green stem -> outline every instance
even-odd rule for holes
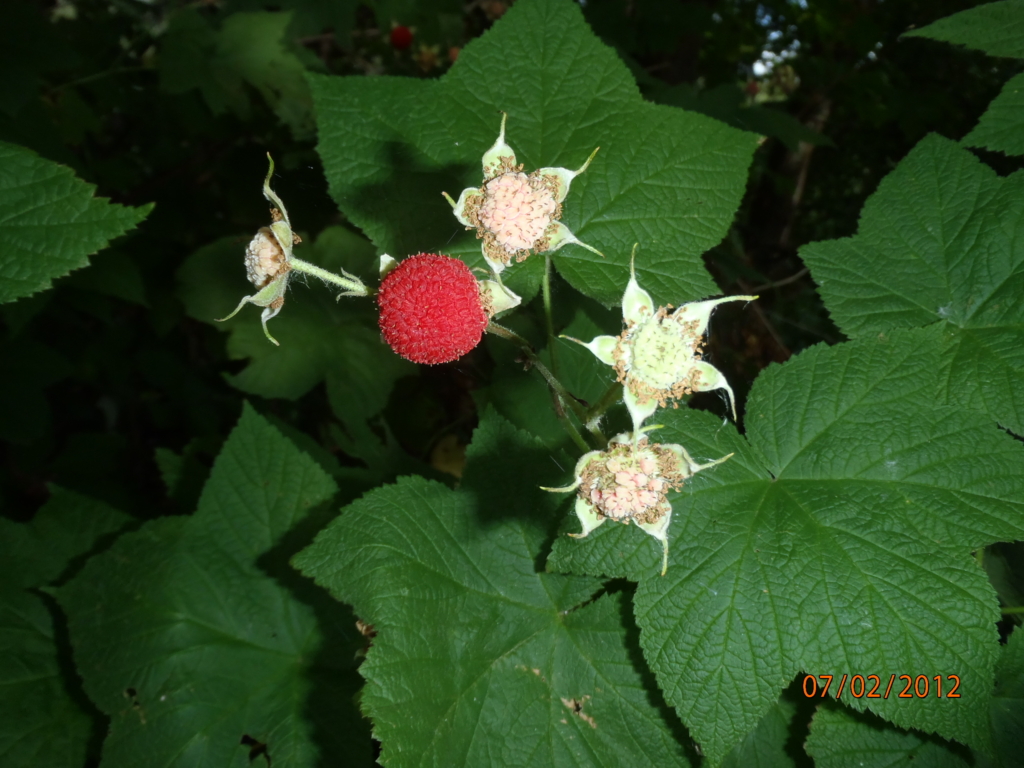
[[[1024,606],[1017,606],[1015,607],[1005,608],[1001,609],[1001,613],[1005,615],[1024,614]]]
[[[593,437],[597,446],[604,448],[607,444],[607,438],[597,427],[595,419],[588,420],[588,413],[580,403],[561,383],[541,361],[528,341],[509,329],[491,321],[486,330],[516,343],[526,355],[532,364],[544,378],[562,406],[555,409],[563,425],[577,444],[582,446],[586,445],[564,411],[566,405]],[[591,449],[586,447],[586,452]]]
[[[515,342],[527,356],[531,363],[541,374],[552,389],[557,393],[564,403],[568,406],[582,423],[585,419],[586,413],[582,406],[567,390],[541,361],[527,340],[520,336],[510,329],[491,321],[486,330],[499,336]]]
[[[985,547],[979,547],[975,552],[975,558],[977,563],[980,568],[984,568],[984,557]]]
[[[595,423],[607,410],[610,407],[622,399],[622,386],[617,382],[613,382],[606,390],[597,402],[588,409],[586,414],[587,420],[587,424]]]
[[[562,399],[553,388],[549,389],[552,399],[552,405],[556,415],[563,427],[577,446],[583,453],[587,453],[591,451],[591,447],[585,441],[565,411]]]
[[[545,266],[542,283],[542,293],[548,342],[548,348],[550,355],[552,368],[557,375],[558,371],[558,364],[556,356],[556,341],[554,331],[552,311],[551,288],[550,282],[551,278],[552,264],[550,253],[545,253]]]
[[[496,335],[516,343],[545,380],[557,398],[556,414],[571,437],[585,452],[590,450],[565,412],[565,406],[569,408],[580,422],[584,424],[599,446],[603,448],[607,443],[607,439],[594,424],[587,424],[587,413],[583,407],[541,361],[527,340],[505,327],[491,321],[486,330]]]
[[[351,275],[344,277],[328,271],[295,257],[291,257],[288,262],[292,269],[321,279],[328,283],[332,283],[346,290],[342,295],[370,296],[372,292],[359,280]]]

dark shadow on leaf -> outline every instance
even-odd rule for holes
[[[701,758],[694,741],[673,707],[666,702],[658,685],[654,674],[646,662],[640,643],[640,631],[633,616],[632,607],[635,584],[625,579],[614,579],[605,584],[608,594],[622,592],[629,597],[620,602],[622,624],[625,629],[624,641],[631,663],[640,677],[649,702],[660,714],[666,725],[680,745],[687,759],[694,765],[700,764]]]
[[[970,766],[975,765],[974,755],[968,747],[955,741],[947,741],[934,734],[927,734],[915,730],[900,728],[889,723],[880,717],[868,711],[861,712],[845,707],[830,697],[820,705],[822,709],[833,711],[842,710],[849,717],[863,725],[879,732],[889,730],[901,733],[912,733],[922,741],[922,747],[930,743],[950,752],[958,757]],[[914,760],[914,753],[908,755],[910,760]],[[801,674],[798,679],[801,680],[805,677]]]
[[[119,529],[99,536],[88,550],[70,559],[58,578],[53,581],[49,587],[30,590],[43,600],[52,618],[53,634],[61,680],[66,693],[91,720],[91,727],[86,753],[86,768],[99,764],[102,746],[110,725],[109,719],[93,702],[85,692],[82,680],[75,664],[66,616],[48,590],[64,585],[76,575],[90,558],[106,551],[123,534],[137,530],[143,521],[131,519]]]
[[[534,441],[526,443],[520,433],[513,433],[511,429],[487,430],[477,428],[467,456],[466,469],[458,492],[473,496],[476,513],[484,528],[497,525],[511,518],[516,518],[536,525],[545,538],[549,538],[549,529],[560,520],[557,510],[564,496],[542,490],[539,485],[550,476],[552,451]],[[573,467],[573,462],[563,455],[556,457],[560,465]],[[483,424],[488,417],[485,413],[480,419]]]
[[[109,719],[93,702],[87,695],[73,659],[71,642],[66,617],[53,597],[48,594],[31,590],[39,594],[52,618],[54,643],[56,647],[58,667],[65,692],[90,719],[91,723],[86,753],[85,768],[91,768],[99,765],[102,746],[110,725]]]
[[[366,641],[356,627],[356,618],[349,607],[336,601],[323,589],[290,566],[291,557],[310,544],[318,532],[337,515],[337,502],[333,499],[312,510],[286,533],[274,546],[257,559],[257,566],[284,588],[299,602],[310,607],[316,616],[323,638],[318,647],[310,649],[306,674],[310,687],[303,714],[312,731],[312,739],[319,751],[317,766],[337,765],[368,766],[373,764],[374,748],[370,733],[370,723],[360,713],[355,700],[363,684],[357,669]],[[274,754],[274,743],[268,740],[265,747],[267,753]],[[265,741],[265,734],[240,734],[240,738],[245,735]]]
[[[344,204],[354,220],[375,222],[387,227],[386,241],[376,244],[388,248],[392,256],[399,260],[409,255],[421,252],[445,252],[445,246],[464,233],[464,228],[454,217],[451,206],[442,195],[442,190],[457,199],[470,172],[470,166],[462,164],[440,167],[425,167],[408,145],[396,142],[387,142],[380,149],[387,170],[385,178],[358,188]]]
[[[803,676],[799,675],[784,691],[781,698],[788,700],[796,706],[796,710],[789,724],[787,739],[784,746],[784,751],[793,761],[796,768],[814,768],[814,762],[806,752],[803,747],[809,735],[810,722],[816,710],[816,704],[814,700],[803,695],[801,687]]]

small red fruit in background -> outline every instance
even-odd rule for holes
[[[478,281],[463,261],[449,256],[430,254],[417,254],[402,261],[385,277],[378,292],[379,326],[385,340],[397,354],[416,363],[437,364],[453,361],[463,356],[479,344],[489,319],[481,301]]]
[[[412,43],[413,37],[413,33],[408,27],[401,25],[396,25],[391,29],[390,36],[390,43],[393,48],[400,51],[408,49]]]

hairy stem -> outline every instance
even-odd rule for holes
[[[551,287],[550,283],[551,279],[552,263],[550,253],[545,253],[545,266],[542,283],[542,293],[547,335],[552,368],[557,376],[558,370],[558,364],[556,354],[556,343],[554,331],[552,312]]]
[[[597,402],[588,409],[586,413],[586,423],[589,429],[592,424],[596,426],[597,422],[609,408],[617,402],[622,399],[622,386],[619,382],[614,382],[606,389]]]
[[[358,279],[351,275],[343,276],[333,273],[297,258],[293,257],[288,260],[292,269],[321,279],[326,282],[334,284],[344,289],[343,295],[370,296],[372,292]]]
[[[574,425],[565,410],[562,399],[553,388],[549,388],[552,400],[552,406],[559,421],[572,440],[583,453],[588,453],[591,449]]]

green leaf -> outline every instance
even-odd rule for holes
[[[902,37],[922,37],[961,45],[983,51],[992,56],[1024,58],[1024,0],[1003,0],[999,2],[983,4],[941,19],[925,27],[905,33]]]
[[[92,197],[95,187],[76,178],[70,169],[43,159],[32,151],[0,141],[0,273],[0,304],[50,288],[52,280],[87,265],[89,256],[106,247],[109,241],[132,229],[148,215],[151,205],[132,208],[110,203],[105,199]]]
[[[972,761],[967,750],[944,742],[936,737],[895,728],[866,713],[853,713],[846,709],[832,704],[825,704],[814,717],[806,747],[820,768],[891,768],[908,765],[911,760],[915,767],[962,768],[972,765],[982,768],[1012,768],[1020,765],[1020,748],[1024,741],[1024,632],[1016,631],[1002,649],[996,667],[996,687],[988,702],[992,725],[994,753],[974,752]]]
[[[1002,650],[996,669],[996,684],[990,706],[994,746],[995,765],[1004,768],[1019,765],[1021,744],[1024,744],[1024,631],[1017,627]]]
[[[295,565],[352,607],[377,633],[360,672],[367,681],[361,700],[382,745],[381,764],[403,766],[434,764],[564,766],[688,765],[656,690],[647,689],[634,640],[627,600],[620,594],[592,598],[601,585],[596,579],[537,573],[555,499],[535,486],[541,470],[551,465],[550,451],[488,410],[468,450],[466,472],[457,492],[421,478],[408,478],[376,490],[351,505],[294,560]]]
[[[285,44],[286,32],[292,20],[292,14],[260,11],[232,13],[226,17],[220,30],[215,30],[196,9],[185,8],[172,17],[159,60],[161,87],[169,93],[182,93],[198,88],[212,112],[219,114],[230,109],[246,120],[250,113],[249,87],[256,89],[282,122],[288,125],[297,140],[310,138],[314,130],[311,98],[304,77],[306,68],[297,51]]]
[[[1008,81],[999,95],[993,100],[975,128],[961,141],[965,146],[981,147],[995,151],[1001,151],[1007,154],[1020,155],[1024,154],[1024,74],[1019,74]]]
[[[359,3],[355,0],[291,0],[269,3],[264,0],[227,0],[222,7],[224,13],[261,10],[266,6],[273,6],[290,12],[292,18],[287,32],[288,38],[311,36],[332,30],[337,45],[346,50],[351,46],[351,33]]]
[[[285,33],[291,20],[291,13],[255,12],[232,14],[225,19],[218,38],[217,53],[218,65],[235,73],[256,90],[274,110],[280,120],[288,125],[297,141],[310,138],[314,131],[311,96],[304,78],[306,68],[298,56],[284,44]]]
[[[312,511],[333,495],[336,486],[320,468],[248,407],[218,457],[195,515],[155,520],[120,538],[110,550],[90,560],[80,574],[56,593],[68,617],[75,659],[90,698],[113,720],[104,747],[104,766],[250,766],[250,749],[261,743],[275,766],[314,766],[322,754],[350,765],[370,764],[369,736],[352,703],[355,679],[351,660],[360,643],[349,614],[292,576],[284,561],[294,548],[293,538],[312,524],[322,524],[322,513]]]
[[[1024,434],[1024,266],[1024,171],[1002,179],[965,149],[946,139],[933,135],[923,139],[884,181],[864,206],[857,236],[805,246],[800,252],[819,285],[822,296],[836,324],[850,337],[868,336],[894,328],[940,324],[944,335],[941,369],[934,370],[942,398],[945,402],[984,411],[1015,433]]]
[[[724,237],[742,196],[756,138],[699,115],[643,101],[625,65],[587,26],[578,7],[567,0],[526,0],[515,5],[483,37],[466,45],[452,69],[439,80],[311,76],[317,114],[321,155],[332,194],[340,209],[383,250],[398,258],[421,251],[452,253],[474,266],[483,266],[479,241],[456,221],[442,191],[457,198],[461,189],[482,184],[481,158],[497,137],[503,110],[508,114],[506,139],[527,171],[542,167],[579,168],[596,146],[602,148],[587,171],[575,179],[564,205],[563,222],[583,241],[605,253],[604,258],[571,244],[553,254],[555,266],[575,288],[606,303],[619,303],[627,281],[630,250],[639,241],[637,268],[640,282],[662,303],[692,300],[719,292],[703,266],[701,255]],[[536,292],[544,259],[534,257],[508,271],[508,284],[528,298]]]
[[[584,540],[557,538],[548,568],[627,577],[640,581],[634,602],[643,648],[666,696],[712,760],[718,760],[754,726],[797,673],[826,674],[960,674],[960,699],[854,700],[899,725],[918,728],[984,747],[990,738],[987,716],[976,702],[988,696],[998,649],[996,596],[970,551],[993,541],[1019,539],[1024,531],[1023,447],[1003,431],[957,408],[929,407],[937,352],[933,329],[892,334],[831,347],[815,346],[783,365],[769,368],[756,380],[746,408],[747,441],[707,413],[685,410],[660,412],[658,442],[683,444],[699,462],[735,453],[728,462],[695,476],[673,499],[668,575],[658,577],[661,553],[658,542],[633,527],[605,525]],[[568,478],[549,475],[544,484],[557,485]]]
[[[6,768],[64,768],[84,765],[94,724],[92,713],[85,711],[69,693],[68,682],[62,672],[51,609],[40,596],[26,591],[0,587],[0,760]]]
[[[814,716],[805,749],[815,760],[816,768],[895,768],[911,764],[916,768],[967,768],[968,762],[939,739],[891,727],[866,713],[854,713],[838,705],[823,705]]]
[[[61,658],[55,633],[54,608],[40,596],[24,590],[28,587],[38,587],[54,581],[104,537],[123,527],[131,518],[105,504],[56,487],[50,498],[27,525],[0,518],[0,560],[5,564],[0,574],[0,761],[9,768],[62,768],[84,764],[95,723],[93,713],[83,707],[72,692],[79,684]]]
[[[271,321],[272,332],[281,344],[275,347],[264,336],[257,307],[245,307],[236,317],[216,326],[229,330],[228,355],[232,360],[250,359],[249,365],[229,380],[241,391],[270,398],[298,399],[324,380],[333,410],[342,420],[364,419],[379,412],[385,405],[395,380],[414,371],[414,366],[393,353],[381,340],[372,299],[346,298],[335,301],[336,289],[311,280],[307,290],[298,278],[292,280],[282,313]],[[243,238],[223,238],[196,251],[179,270],[180,295],[190,316],[209,324],[229,313],[241,297],[254,291],[245,279]],[[350,269],[357,275],[367,275],[366,242],[339,227],[324,230],[313,247],[314,262],[328,269],[358,264],[363,267]]]
[[[756,727],[725,757],[721,768],[795,768],[796,762],[785,749],[792,738],[793,722],[799,711],[798,703],[792,695],[787,693],[771,706]]]
[[[132,518],[102,502],[54,486],[50,498],[29,523],[21,524],[0,517],[0,560],[6,565],[0,573],[0,585],[23,588],[38,587],[51,583],[57,579],[72,560],[88,552],[98,539],[123,527]]]

